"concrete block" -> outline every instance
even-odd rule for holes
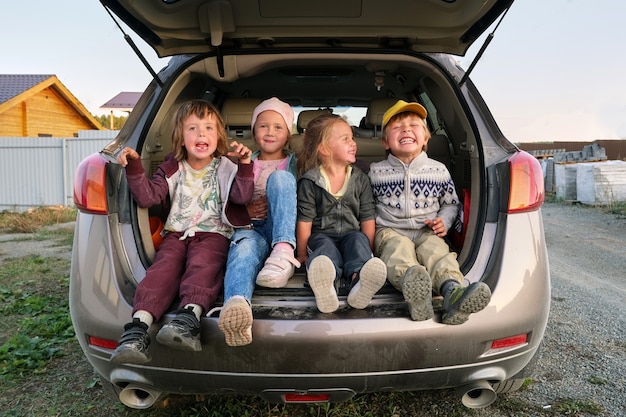
[[[603,162],[577,163],[576,186],[577,200],[585,204],[598,205],[607,205],[626,201],[626,162],[622,161],[607,161]]]
[[[554,178],[556,194],[556,199],[569,200],[577,200],[577,193],[576,178],[577,164],[554,164]]]

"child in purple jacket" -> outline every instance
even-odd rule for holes
[[[172,141],[173,155],[168,155],[151,180],[147,178],[137,152],[130,148],[123,149],[117,159],[125,168],[130,191],[140,208],[169,203],[170,209],[164,228],[164,238],[157,251],[153,264],[147,269],[145,277],[138,285],[134,296],[132,321],[125,325],[119,344],[110,359],[117,363],[145,363],[150,361],[148,328],[160,319],[176,298],[180,297],[180,308],[173,319],[158,331],[156,338],[159,343],[178,349],[194,351],[201,351],[200,332],[200,318],[202,313],[208,311],[222,289],[225,265],[233,228],[239,226],[247,226],[234,217],[236,207],[248,203],[252,197],[253,181],[250,149],[236,142],[231,143],[229,153],[224,123],[219,113],[211,103],[201,100],[193,100],[182,105],[177,111]],[[239,158],[238,164],[231,161],[226,155]]]

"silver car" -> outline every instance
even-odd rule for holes
[[[486,407],[497,395],[518,389],[530,370],[546,328],[550,304],[550,280],[541,211],[544,195],[542,170],[538,162],[504,137],[476,88],[455,60],[510,7],[512,0],[460,1],[449,0],[329,1],[306,2],[282,0],[163,0],[159,1],[101,0],[102,4],[153,47],[159,56],[172,56],[169,64],[154,76],[117,138],[98,153],[87,157],[76,171],[74,197],[78,210],[71,273],[70,300],[71,315],[82,351],[105,385],[129,408],[146,408],[166,394],[230,393],[255,394],[271,402],[337,402],[367,392],[457,388],[461,402],[470,408]],[[215,316],[201,318],[202,352],[176,351],[154,342],[151,347],[152,362],[145,365],[119,365],[109,361],[125,323],[131,318],[133,294],[155,254],[161,208],[139,209],[129,193],[123,169],[114,161],[124,146],[137,149],[149,176],[171,150],[172,117],[180,103],[201,97],[215,104],[223,113],[229,136],[252,145],[250,125],[252,110],[260,101],[274,95],[291,104],[298,115],[291,147],[299,149],[305,124],[322,110],[343,114],[351,123],[362,164],[386,158],[380,140],[382,113],[398,99],[421,102],[428,110],[428,122],[432,135],[427,155],[448,165],[464,205],[451,241],[467,283],[484,281],[493,293],[489,306],[458,327],[440,323],[441,299],[434,298],[435,319],[419,322],[411,321],[402,295],[388,284],[376,295],[367,310],[353,310],[346,305],[346,289],[340,290],[340,310],[331,314],[320,314],[300,269],[284,289],[257,288],[252,299],[254,342],[242,347],[227,347]],[[170,312],[151,331],[173,318]]]

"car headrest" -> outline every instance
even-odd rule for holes
[[[368,128],[373,129],[379,131],[382,127],[383,114],[399,100],[396,98],[375,98],[370,101],[367,111],[366,115],[366,119],[365,123]]]
[[[224,103],[221,111],[226,127],[246,127],[251,128],[252,115],[254,110],[261,102],[261,100],[257,98],[229,98]]]
[[[317,110],[304,110],[299,113],[298,118],[297,125],[297,129],[298,133],[302,134],[306,128],[309,122],[315,118],[323,114],[330,114],[332,110],[326,109],[319,109]]]

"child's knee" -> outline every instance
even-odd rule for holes
[[[284,170],[276,170],[269,176],[267,182],[266,187],[267,189],[274,188],[283,191],[288,188],[296,189],[296,180],[294,176],[288,171]]]

